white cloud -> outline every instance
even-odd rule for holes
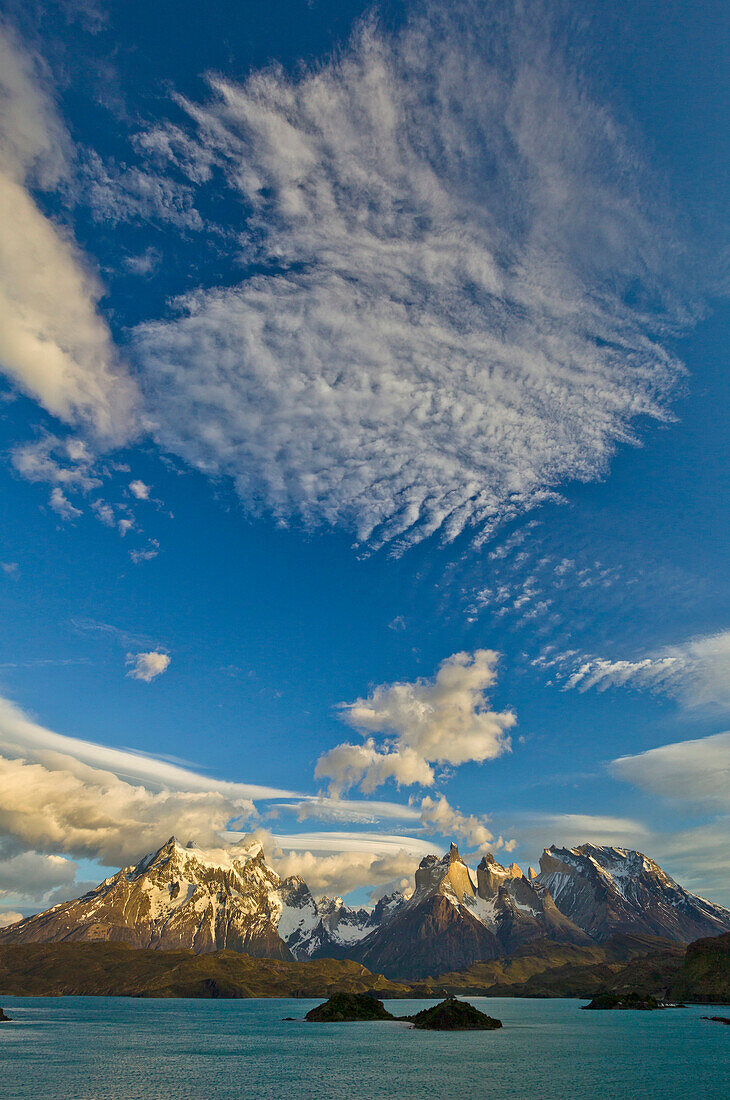
[[[730,732],[724,732],[712,736],[665,745],[634,755],[619,757],[611,763],[610,770],[614,776],[648,792],[682,802],[702,806],[710,810],[722,810],[730,812]]]
[[[67,424],[84,424],[107,442],[118,442],[128,437],[133,428],[136,388],[116,356],[107,325],[96,308],[102,289],[67,230],[44,216],[28,188],[32,185],[47,189],[55,188],[67,171],[69,139],[41,82],[38,65],[25,53],[6,26],[0,25],[0,94],[4,106],[0,122],[0,204],[4,212],[0,224],[0,367],[27,393]]]
[[[11,895],[16,898],[20,897],[25,901],[41,901],[52,891],[60,887],[68,889],[75,881],[77,869],[76,863],[57,855],[40,854],[33,851],[26,851],[14,855],[6,859],[0,859],[0,897]]]
[[[433,770],[424,758],[412,748],[407,747],[383,751],[379,750],[372,739],[368,739],[364,745],[345,743],[336,746],[318,759],[315,769],[315,778],[331,778],[330,793],[336,794],[359,785],[364,793],[371,793],[379,786],[392,779],[398,786],[418,784],[429,786],[436,781]]]
[[[73,505],[67,498],[60,487],[56,486],[52,490],[49,500],[50,507],[63,519],[67,521],[77,518],[82,514],[80,510]]]
[[[137,479],[130,482],[129,488],[133,495],[139,500],[149,500],[150,487],[140,480]]]
[[[364,885],[376,887],[381,886],[411,885],[413,874],[421,858],[435,850],[433,846],[415,838],[382,834],[354,833],[315,833],[281,836],[257,829],[252,835],[263,844],[268,862],[283,876],[298,874],[305,880],[312,891],[342,894]]]
[[[412,877],[420,859],[404,850],[397,854],[379,855],[363,852],[345,852],[327,855],[316,855],[309,851],[291,852],[279,855],[275,850],[270,861],[279,874],[284,877],[293,874],[300,875],[313,892],[342,895],[353,889],[382,884],[391,884],[396,880],[412,881]]]
[[[657,852],[678,879],[690,888],[730,906],[730,731],[703,738],[668,744],[638,754],[616,758],[610,765],[611,775],[652,796],[669,799],[674,813],[675,831],[658,833],[655,842]],[[689,814],[689,822],[683,825],[683,814]],[[705,819],[697,823],[698,813]]]
[[[322,795],[308,796],[297,802],[283,803],[275,803],[269,808],[272,816],[282,811],[294,813],[300,821],[311,819],[332,822],[358,822],[364,824],[373,824],[381,820],[420,821],[420,812],[412,806],[398,803],[369,800],[349,800],[341,798],[328,798]]]
[[[582,692],[595,687],[599,692],[611,687],[626,686],[665,693],[680,700],[683,705],[693,707],[710,705],[725,708],[730,707],[730,629],[706,636],[695,638],[679,645],[669,646],[654,654],[637,659],[612,660],[603,658],[583,658],[569,675],[565,684],[566,690],[576,688]]]
[[[88,154],[84,172],[85,200],[96,220],[113,226],[120,222],[148,222],[167,223],[180,229],[202,230],[203,222],[193,203],[193,192],[191,187],[137,167],[103,161],[94,151]]]
[[[275,845],[283,850],[292,851],[303,851],[308,850],[323,853],[371,853],[382,856],[389,855],[397,855],[404,851],[419,858],[437,850],[433,844],[422,839],[395,834],[372,833],[348,831],[334,831],[330,832],[315,832],[286,835],[270,834]]]
[[[146,853],[157,848],[170,835],[176,832],[199,839],[201,844],[220,844],[220,835],[232,818],[256,819],[255,807],[249,799],[227,797],[212,781],[208,790],[152,790],[129,783],[108,772],[88,766],[70,758],[51,760],[47,765],[0,757],[0,830],[26,847],[37,851],[100,859],[106,865],[117,866],[137,861]]]
[[[400,785],[421,784],[429,787],[435,781],[432,763],[459,765],[468,761],[484,762],[508,750],[510,745],[508,732],[517,722],[513,713],[489,711],[485,692],[495,683],[498,654],[490,650],[477,650],[473,654],[457,653],[442,662],[434,679],[377,686],[369,695],[341,708],[343,719],[365,736],[372,734],[387,735],[382,749],[369,736],[363,745],[340,744],[319,758],[314,777],[331,778],[331,792],[338,793],[359,784],[366,793],[392,778]]]
[[[0,753],[8,757],[15,757],[52,767],[57,761],[77,762],[104,773],[110,772],[134,785],[141,785],[155,791],[166,789],[177,791],[218,791],[233,799],[301,798],[300,794],[278,788],[260,785],[217,780],[154,757],[106,746],[56,733],[36,723],[11,702],[0,697]]]
[[[554,843],[560,846],[570,847],[586,843],[601,845],[613,845],[639,849],[651,841],[654,834],[647,826],[635,819],[604,814],[566,813],[535,813],[513,815],[521,841],[526,844],[538,842],[542,847]]]
[[[168,654],[158,651],[150,651],[128,656],[127,663],[133,666],[127,674],[128,677],[144,681],[148,683],[166,671],[170,663],[170,658]]]
[[[152,560],[158,556],[159,552],[159,541],[153,538],[148,540],[147,545],[143,548],[130,550],[129,553],[130,558],[134,564],[139,564],[145,561]]]
[[[60,735],[38,725],[7,701],[0,699],[0,831],[19,849],[46,854],[93,858],[112,866],[135,862],[174,832],[194,838],[204,845],[219,846],[221,837],[234,821],[255,821],[258,815],[252,797],[293,797],[292,792],[210,778],[165,761]]]
[[[504,842],[500,839],[498,844],[487,826],[486,818],[482,816],[464,814],[450,806],[446,798],[441,794],[436,799],[426,796],[421,800],[421,819],[424,825],[433,827],[441,836],[453,838],[464,838],[482,853],[503,846]]]
[[[176,315],[140,326],[135,342],[159,442],[209,474],[229,473],[249,508],[266,507],[280,517],[350,526],[360,540],[401,546],[439,530],[446,538],[528,508],[568,478],[588,480],[603,474],[617,444],[630,440],[635,417],[662,417],[680,365],[657,343],[664,305],[676,321],[672,296],[658,285],[657,272],[672,273],[675,261],[657,196],[611,115],[591,98],[540,8],[521,16],[512,5],[462,2],[418,5],[405,28],[390,37],[368,23],[336,58],[291,78],[278,67],[255,73],[242,85],[216,77],[207,103],[183,101],[190,125],[159,128],[142,141],[205,186],[215,165],[249,212],[240,240],[255,273],[224,289],[201,287],[178,301]]]
[[[18,473],[29,482],[56,485],[66,490],[80,491],[86,493],[100,487],[102,482],[94,466],[95,460],[85,441],[70,436],[63,439],[47,433],[36,441],[15,447],[11,453],[12,464]]]
[[[23,919],[23,914],[17,911],[9,910],[0,910],[0,928],[5,928]]]

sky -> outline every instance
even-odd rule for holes
[[[276,0],[228,3],[3,0],[0,13],[0,448],[0,923],[69,897],[162,844],[171,833],[213,847],[256,834],[280,874],[303,873],[313,890],[366,901],[408,881],[420,857],[456,841],[473,864],[487,851],[527,868],[547,845],[592,842],[641,849],[689,889],[730,905],[730,627],[728,382],[728,15],[720,3],[592,3]]]

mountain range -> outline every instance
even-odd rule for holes
[[[538,872],[526,877],[516,863],[504,868],[490,855],[483,856],[474,877],[453,844],[445,856],[426,855],[416,872],[413,893],[394,892],[370,908],[350,908],[339,898],[315,898],[301,877],[281,878],[267,863],[259,843],[205,851],[172,837],[159,850],[110,877],[80,899],[62,903],[0,931],[0,945],[76,941],[126,943],[134,947],[165,950],[188,949],[199,955],[224,950],[262,958],[303,961],[326,958],[351,960],[387,977],[416,980],[531,951],[530,944],[587,947],[626,934],[681,943],[730,931],[730,911],[686,891],[641,852],[586,844],[572,849],[553,846],[544,850]]]

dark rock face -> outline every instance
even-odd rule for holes
[[[539,892],[516,864],[504,869],[490,854],[483,858],[477,869],[477,897],[487,904],[474,903],[483,919],[491,920],[503,954],[511,954],[525,945],[538,940],[551,940],[562,943],[587,944],[591,942],[590,937],[559,910],[547,890]]]
[[[365,993],[335,993],[324,1003],[315,1007],[306,1014],[305,1020],[311,1022],[347,1022],[389,1020],[394,1020],[393,1015],[385,1009],[380,1000]]]
[[[657,1010],[663,1007],[652,995],[641,995],[636,992],[621,994],[613,992],[606,992],[597,995],[589,1004],[580,1007],[589,1010]]]
[[[464,969],[476,962],[494,959],[513,952],[530,941],[550,939],[570,943],[590,943],[590,938],[558,910],[548,893],[538,893],[516,864],[504,869],[491,855],[483,858],[477,870],[477,887],[453,844],[444,858],[429,855],[423,859],[415,874],[415,890],[412,897],[391,906],[378,928],[348,951],[349,956],[387,975],[398,975],[409,980],[420,979],[448,971]]]
[[[725,1004],[730,1003],[730,934],[724,934],[719,936],[701,939],[689,944],[682,966],[672,984],[672,994],[680,999],[699,1001],[705,1003]]]
[[[730,931],[730,911],[692,894],[677,884],[653,861],[636,851],[587,844],[571,849],[553,847],[544,851],[540,861],[541,872],[532,882],[541,893],[549,892],[559,911],[600,943],[618,933],[654,935],[677,942],[685,942]]]
[[[456,906],[446,897],[437,892],[414,905],[406,905],[390,922],[357,945],[352,954],[364,965],[386,975],[398,974],[407,979],[422,978],[449,970],[462,969],[477,960],[494,958],[501,953],[495,935],[462,906]]]
[[[453,997],[449,997],[436,1006],[423,1010],[411,1017],[415,1028],[429,1030],[495,1030],[502,1027],[501,1021],[482,1012],[467,1002],[461,1001]]]

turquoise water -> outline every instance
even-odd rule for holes
[[[562,1100],[574,1097],[605,1100],[695,1098],[725,1100],[730,1096],[730,1028],[701,1020],[703,1014],[730,1014],[725,1010],[697,1006],[659,1012],[581,1012],[578,1001],[471,998],[472,1002],[504,1022],[501,1031],[445,1034],[418,1032],[398,1023],[327,1024],[283,1023],[282,1016],[301,1017],[316,1001],[294,1000],[207,1001],[193,1000],[152,1001],[117,998],[3,998],[0,1002],[14,1021],[0,1026],[0,1096],[5,1100],[223,1100],[236,1097],[276,1100],[469,1100],[486,1097]],[[432,1001],[385,1002],[394,1013],[412,1012]]]

